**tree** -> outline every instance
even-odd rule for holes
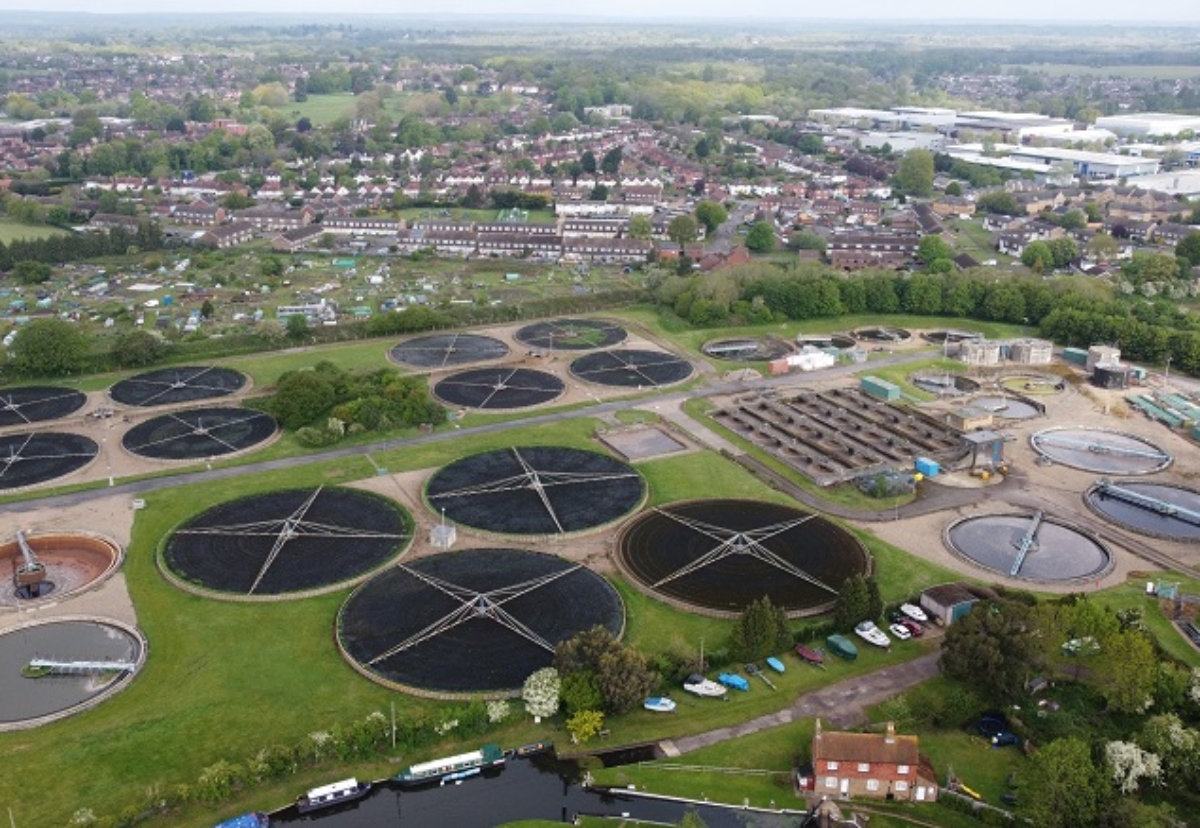
[[[1192,267],[1200,266],[1200,231],[1196,231],[1190,233],[1176,245],[1175,253],[1177,257],[1187,259]]]
[[[1055,740],[1029,757],[1028,771],[1022,774],[1021,794],[1023,815],[1040,828],[1072,828],[1083,825],[1094,825],[1110,797],[1108,785],[1102,766],[1093,761],[1088,744],[1081,739],[1068,738]]]
[[[597,161],[594,152],[589,149],[582,154],[580,160],[582,171],[590,175],[595,174],[597,170]]]
[[[297,341],[303,340],[308,334],[308,323],[306,317],[300,314],[294,314],[287,317],[285,328],[288,338]]]
[[[640,705],[658,683],[659,677],[649,666],[644,655],[631,647],[618,646],[602,655],[597,668],[597,682],[604,697],[604,709],[610,713],[619,714],[633,709]]]
[[[266,256],[259,260],[259,271],[261,276],[268,278],[278,277],[283,274],[284,267],[283,263],[277,256]]]
[[[1105,745],[1105,758],[1113,780],[1117,785],[1122,794],[1129,795],[1137,792],[1143,779],[1155,785],[1161,781],[1162,772],[1161,759],[1155,754],[1144,750],[1133,742],[1113,741]]]
[[[787,244],[788,248],[794,250],[816,250],[822,253],[826,250],[826,241],[819,235],[813,232],[804,230],[800,230],[792,233],[789,237]]]
[[[792,642],[786,616],[783,610],[772,605],[770,598],[764,595],[761,599],[751,602],[740,615],[732,630],[730,649],[732,655],[736,658],[744,660],[754,660],[769,656],[789,648]]]
[[[12,358],[11,364],[18,373],[28,376],[58,376],[80,373],[87,366],[90,344],[78,325],[60,319],[42,319],[31,322],[20,330],[11,346]]]
[[[649,240],[653,233],[653,224],[648,216],[639,214],[632,217],[629,222],[628,235],[630,238],[642,240]]]
[[[119,336],[114,342],[110,350],[110,357],[117,366],[124,368],[139,367],[151,364],[162,358],[167,349],[166,343],[157,335],[144,330],[134,330]]]
[[[604,698],[598,683],[594,669],[581,669],[566,674],[562,674],[560,696],[562,702],[569,714],[587,710],[597,710],[603,708]]]
[[[670,221],[667,232],[668,238],[681,246],[696,241],[698,233],[698,226],[696,221],[691,215],[680,215]]]
[[[988,213],[1012,216],[1025,215],[1025,210],[1012,193],[1004,190],[984,194],[977,198],[976,204],[978,209]]]
[[[18,261],[13,268],[13,277],[21,284],[30,285],[43,283],[49,280],[52,274],[52,267],[42,261]]]
[[[705,200],[698,203],[695,209],[695,215],[698,223],[706,228],[706,233],[710,235],[723,223],[728,219],[728,213],[725,207],[717,201]]]
[[[255,206],[255,201],[250,197],[243,193],[235,191],[227,194],[221,200],[221,206],[230,210],[235,210],[248,209]]]
[[[884,604],[878,582],[874,575],[866,577],[866,584],[868,596],[868,618],[874,621],[878,620],[882,617]]]
[[[774,250],[776,242],[774,227],[768,221],[759,221],[752,226],[745,239],[745,246],[752,251],[760,253],[766,253]]]
[[[1039,667],[1033,620],[1028,606],[1014,600],[996,600],[979,602],[969,614],[949,627],[944,640],[940,662],[943,672],[977,690],[987,697],[999,701],[1015,698],[1023,689],[1025,678]]]
[[[870,595],[865,579],[860,575],[851,575],[843,584],[838,596],[834,611],[833,622],[835,628],[839,631],[848,631],[861,621],[868,617],[870,609]]]
[[[1069,237],[1053,239],[1047,243],[1049,244],[1055,269],[1066,268],[1079,257],[1078,245],[1075,240]]]
[[[558,671],[551,667],[547,667],[536,671],[527,678],[523,686],[522,697],[525,703],[527,712],[539,723],[543,717],[553,716],[558,712],[560,696],[560,680]]]
[[[278,383],[278,388],[268,405],[269,410],[285,428],[296,429],[309,425],[324,417],[335,402],[335,391],[332,383],[321,371],[303,370],[283,374]]]
[[[963,192],[961,184],[956,181],[951,181],[945,188],[944,192],[946,196],[957,197],[961,197]]]
[[[607,201],[609,194],[609,188],[603,184],[597,183],[590,192],[588,198],[593,201]]]
[[[1117,713],[1132,714],[1144,712],[1153,702],[1157,676],[1156,664],[1158,659],[1154,646],[1144,632],[1130,630],[1102,639],[1100,656],[1094,673],[1109,710]]]
[[[1100,261],[1107,261],[1116,256],[1120,249],[1117,241],[1109,234],[1102,231],[1096,233],[1088,242],[1086,248],[1088,255]]]
[[[618,175],[623,158],[623,148],[620,146],[616,146],[605,153],[600,163],[600,168],[602,172],[611,176]]]
[[[1043,241],[1033,241],[1026,246],[1021,257],[1021,262],[1036,273],[1040,274],[1054,267],[1054,257],[1053,252],[1049,244]]]
[[[599,734],[603,730],[604,720],[604,714],[597,710],[582,710],[569,717],[566,722],[566,728],[571,735],[573,743],[582,744]]]
[[[206,299],[202,304],[200,312],[202,318],[207,320],[212,318],[215,312],[215,308],[211,300]]]
[[[950,246],[941,236],[933,235],[926,235],[920,241],[917,252],[917,258],[927,265],[939,259],[951,259],[953,251]]]
[[[906,195],[921,197],[926,197],[931,195],[935,173],[933,153],[927,150],[915,149],[905,154],[899,165],[896,175],[896,184]]]

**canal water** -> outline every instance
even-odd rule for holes
[[[397,826],[454,826],[458,828],[490,828],[510,821],[538,819],[569,823],[578,815],[630,816],[635,819],[671,824],[677,823],[688,810],[695,810],[710,828],[781,828],[798,825],[798,817],[756,813],[750,811],[606,793],[582,787],[577,781],[577,766],[545,756],[511,760],[503,767],[452,785],[402,789],[383,782],[364,800],[317,813],[298,815],[293,806],[272,815],[272,825],[294,825],[317,822],[321,828],[393,828]]]

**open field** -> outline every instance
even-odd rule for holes
[[[353,119],[356,115],[356,96],[349,92],[328,94],[309,95],[307,100],[303,102],[289,101],[285,106],[274,109],[293,122],[306,117],[315,125],[326,125],[343,118]],[[404,102],[410,97],[402,93],[397,93],[384,100],[384,109],[392,118],[398,118],[402,112]]]
[[[46,238],[55,235],[65,235],[66,231],[57,228],[44,225],[31,225],[15,222],[0,217],[0,243],[7,244],[19,239],[28,240]]]

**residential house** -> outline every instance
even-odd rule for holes
[[[652,246],[650,241],[625,238],[614,239],[600,238],[574,238],[563,240],[563,258],[574,261],[587,260],[620,263],[641,263],[646,261]]]
[[[860,798],[923,802],[935,801],[938,795],[938,787],[931,763],[920,755],[918,737],[914,735],[897,735],[893,723],[888,722],[884,733],[853,733],[824,730],[818,718],[812,744],[812,776],[802,775],[797,780],[801,789],[821,795],[843,799]]]
[[[342,235],[348,234],[352,235],[395,236],[399,230],[403,228],[402,220],[393,219],[360,217],[326,217],[321,223],[326,232]]]
[[[321,225],[310,224],[305,226],[285,231],[272,240],[272,249],[278,252],[294,253],[315,243],[325,231]]]
[[[218,249],[224,249],[251,241],[255,235],[255,227],[247,222],[233,222],[233,223],[210,228],[199,237],[198,244]]]
[[[220,206],[213,206],[203,201],[198,201],[191,204],[175,206],[171,214],[171,220],[173,224],[208,226],[224,224],[228,218],[225,208]]]
[[[281,232],[295,229],[311,224],[315,217],[315,211],[309,206],[305,206],[298,210],[287,210],[270,207],[257,207],[236,211],[233,216],[236,221],[251,223],[257,230],[265,232]]]
[[[91,219],[88,226],[95,229],[113,229],[118,228],[133,232],[137,232],[140,223],[138,217],[115,214],[96,213]]]
[[[954,218],[962,220],[969,219],[974,215],[975,209],[974,202],[960,196],[940,195],[928,204],[936,214],[944,218]]]
[[[834,233],[827,238],[827,255],[832,265],[840,269],[853,270],[874,267],[897,269],[904,267],[914,256],[922,238],[916,234],[905,234],[890,232]]]

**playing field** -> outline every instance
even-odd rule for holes
[[[65,231],[52,227],[40,225],[30,225],[13,222],[0,218],[0,243],[7,244],[19,239],[35,239],[48,237],[52,235],[63,235]]]

